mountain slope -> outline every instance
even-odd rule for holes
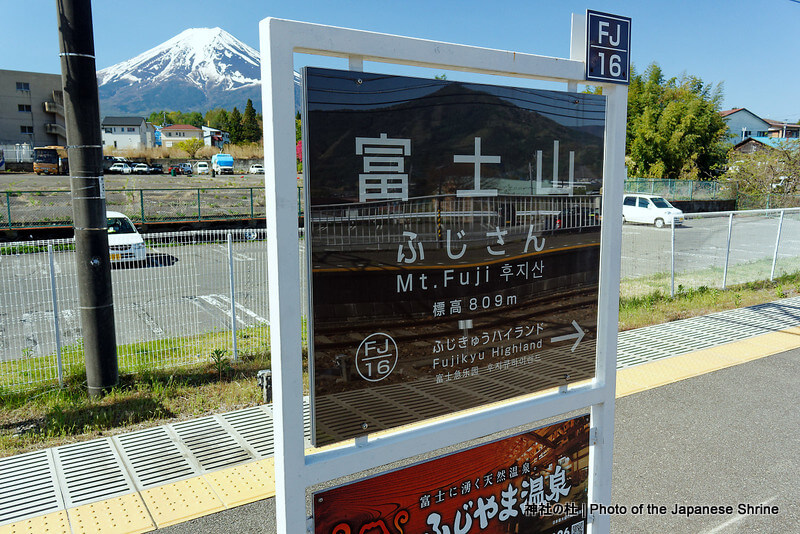
[[[254,106],[260,111],[261,89],[259,52],[219,28],[195,28],[186,30],[169,40],[129,60],[98,71],[99,95],[102,115],[127,114],[146,115],[156,110],[204,111],[218,107],[231,109],[236,106],[243,110],[248,98],[253,100]]]

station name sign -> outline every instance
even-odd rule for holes
[[[627,17],[588,10],[587,15],[586,41],[587,45],[586,56],[586,80],[595,81],[628,84],[630,80],[630,55],[631,19]]]
[[[317,446],[579,381],[594,377],[598,279],[605,96],[549,91],[306,67],[304,71],[304,163],[306,199],[306,242],[309,258],[311,309],[309,332],[313,443]]]

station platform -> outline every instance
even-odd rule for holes
[[[152,531],[274,496],[273,432],[271,405],[262,405],[238,411],[169,424],[116,436],[46,449],[22,455],[0,459],[0,534],[53,532],[60,533],[131,533]],[[676,321],[620,333],[618,340],[617,398],[623,397],[800,347],[800,296],[765,304]],[[305,406],[306,435],[310,430],[310,410]]]

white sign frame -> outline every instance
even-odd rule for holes
[[[571,46],[573,59],[562,59],[271,18],[260,21],[260,34],[268,253],[269,300],[275,401],[273,406],[275,443],[276,510],[278,533],[296,533],[300,524],[312,528],[306,513],[307,487],[492,434],[589,407],[591,415],[589,502],[610,504],[611,485],[621,239],[621,206],[623,192],[627,86],[600,82],[607,99],[603,175],[603,218],[601,237],[596,376],[589,384],[562,388],[556,392],[508,402],[498,407],[480,409],[389,433],[361,438],[311,454],[305,454],[303,428],[303,392],[301,350],[301,293],[297,239],[296,172],[294,138],[294,52],[348,58],[351,70],[363,70],[364,60],[512,77],[566,82],[571,91],[584,81],[585,61],[574,58],[582,52],[583,17],[573,15]],[[590,532],[609,532],[610,518],[606,515],[590,517]]]

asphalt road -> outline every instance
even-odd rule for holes
[[[612,533],[643,533],[666,532],[677,534],[793,533],[800,531],[800,507],[795,486],[800,478],[800,441],[798,437],[800,394],[797,383],[800,372],[800,353],[799,349],[775,355],[622,398],[617,400],[616,407],[612,504],[625,507],[627,511],[612,516]],[[268,499],[159,530],[171,534],[206,532],[246,534],[276,532],[274,499]],[[672,513],[676,506],[692,507],[705,505],[732,506],[734,513],[685,515]],[[762,506],[761,513],[739,514],[739,505]],[[763,506],[777,507],[777,514],[764,514]],[[644,504],[643,513],[633,515],[632,508]],[[655,513],[657,507],[667,507],[664,514]],[[299,525],[295,532],[304,532]]]

